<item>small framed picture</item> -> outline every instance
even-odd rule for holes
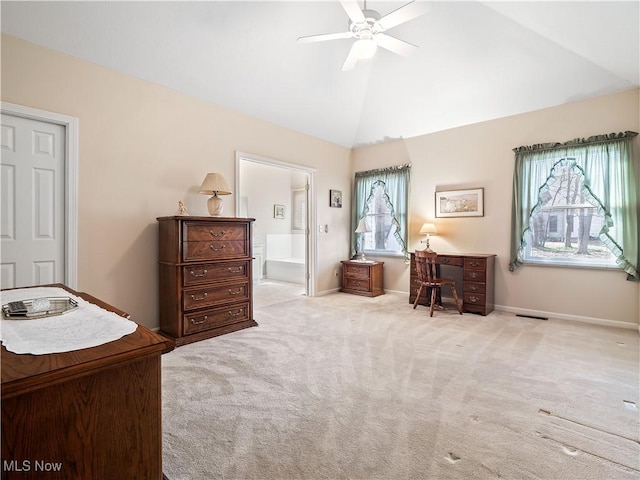
[[[484,216],[483,196],[484,188],[475,188],[477,189],[444,191],[438,191],[435,193],[436,217],[461,217]]]
[[[276,204],[274,206],[274,218],[279,219],[285,219],[285,209],[284,205],[280,205]]]
[[[333,190],[332,188],[330,191],[330,207],[333,207],[342,208],[342,192],[338,190]]]

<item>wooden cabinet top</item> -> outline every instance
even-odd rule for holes
[[[99,370],[138,359],[142,356],[151,355],[158,355],[172,350],[174,346],[172,341],[153,332],[141,325],[134,332],[118,340],[94,347],[69,352],[41,355],[15,354],[1,347],[1,355],[2,367],[1,372],[2,400],[37,389],[87,375]],[[63,285],[50,285],[66,289],[71,293],[101,307],[121,315],[124,313],[87,294],[75,291]]]
[[[172,216],[164,216],[155,218],[158,221],[174,220],[197,221],[209,221],[216,222],[220,221],[229,222],[252,222],[256,220],[254,218],[232,217],[208,216],[195,216],[177,215]]]

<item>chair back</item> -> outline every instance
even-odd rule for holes
[[[415,260],[415,264],[418,276],[420,282],[429,283],[433,283],[437,277],[436,262],[437,253],[435,252],[420,251],[416,250],[414,253]]]

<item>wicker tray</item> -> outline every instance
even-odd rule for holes
[[[40,299],[30,299],[21,301],[25,309],[18,312],[12,310],[9,304],[2,305],[2,315],[4,319],[11,320],[26,320],[50,317],[65,314],[78,308],[77,302],[71,298],[67,297],[48,297]],[[34,310],[34,301],[48,300],[49,306],[47,310]]]

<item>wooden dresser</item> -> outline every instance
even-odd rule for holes
[[[139,324],[136,331],[119,339],[99,346],[62,353],[36,355],[11,353],[1,346],[2,460],[0,478],[8,480],[49,479],[72,480],[101,479],[162,479],[161,388],[161,354],[173,350],[173,342]],[[73,294],[122,316],[129,316],[89,295],[66,289]]]
[[[341,292],[374,297],[385,293],[383,287],[383,266],[384,262],[372,261],[367,262],[347,260],[342,262],[342,283]]]
[[[160,333],[174,339],[177,346],[258,325],[253,319],[252,262],[252,218],[176,216],[158,218],[159,226],[159,285]]]
[[[462,283],[463,311],[485,315],[489,314],[494,308],[494,272],[495,254],[439,254],[435,261],[440,265],[448,265],[461,268],[463,276]],[[414,303],[419,285],[415,263],[415,256],[411,252],[409,302]],[[424,289],[419,301],[420,305],[429,305],[428,289]]]

